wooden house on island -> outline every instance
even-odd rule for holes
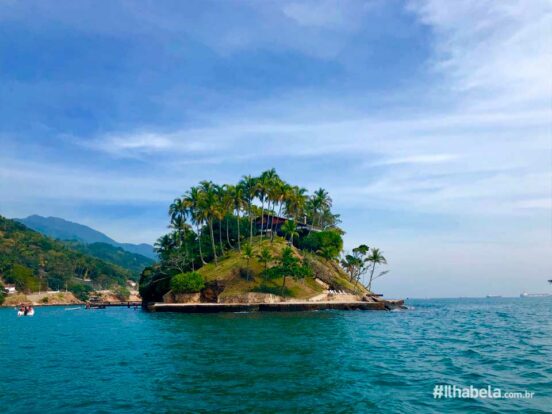
[[[264,234],[273,232],[274,230],[278,235],[282,235],[281,227],[288,221],[293,219],[285,217],[274,215],[269,213],[265,213],[262,218],[260,216],[256,218],[254,222],[258,232],[263,232]],[[306,223],[306,215],[301,222],[299,219],[295,224],[298,232],[310,232],[314,231],[317,232],[321,231],[321,229]]]

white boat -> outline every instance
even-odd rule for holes
[[[23,313],[25,312],[21,310],[18,310],[17,314],[18,318],[20,316],[34,316],[35,310],[34,312],[34,308],[31,308],[28,312],[27,310],[27,314]]]
[[[548,293],[530,293],[524,292],[519,296],[522,297],[548,297],[552,296],[552,294]]]

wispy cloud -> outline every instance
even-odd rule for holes
[[[370,9],[375,2],[352,0],[343,1],[329,0],[322,0],[320,1],[309,1],[293,2],[287,3],[282,6],[282,10],[284,14],[302,26],[310,27],[325,28],[335,30],[352,31],[357,30],[362,18]]]
[[[433,59],[434,69],[445,75],[454,91],[468,94],[470,104],[482,107],[499,107],[512,109],[512,107],[531,104],[546,105],[552,93],[552,54],[550,44],[552,36],[552,3],[546,0],[537,0],[528,2],[480,0],[471,0],[452,2],[444,2],[437,0],[415,0],[410,2],[410,7],[420,18],[422,22],[430,26],[435,34],[436,49]]]
[[[385,159],[381,161],[368,164],[370,166],[386,165],[409,164],[432,164],[441,163],[457,159],[459,156],[452,154],[423,154],[419,155],[415,155],[403,157]]]
[[[142,132],[122,134],[111,134],[104,135],[92,140],[82,142],[77,140],[76,143],[80,145],[121,157],[127,156],[132,157],[137,155],[164,152],[175,152],[191,154],[200,153],[206,153],[215,147],[213,143],[203,142],[194,138],[194,134],[191,130],[189,134],[175,133],[170,133],[166,134],[159,132]],[[220,145],[216,147],[220,150]]]

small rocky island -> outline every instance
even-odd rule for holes
[[[386,300],[371,291],[373,281],[386,274],[387,261],[379,249],[363,244],[343,254],[343,230],[339,227],[340,217],[332,211],[332,199],[322,187],[309,196],[306,189],[284,182],[272,168],[257,177],[246,176],[236,185],[218,185],[210,181],[203,181],[175,200],[169,207],[170,232],[157,240],[156,247],[160,259],[158,263],[145,269],[141,275],[139,288],[144,307],[152,311],[167,312],[293,311],[331,309],[368,310],[387,310],[403,307],[403,300]]]

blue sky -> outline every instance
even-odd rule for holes
[[[389,260],[391,272],[375,288],[390,296],[473,296],[489,294],[517,295],[522,291],[545,291],[545,282],[552,274],[552,7],[549,1],[304,1],[19,1],[0,0],[0,213],[12,218],[35,214],[58,216],[92,226],[123,242],[152,242],[165,231],[167,203],[201,179],[235,183],[240,176],[273,167],[288,181],[313,189],[327,187],[343,220],[347,249],[361,242],[382,248]]]

